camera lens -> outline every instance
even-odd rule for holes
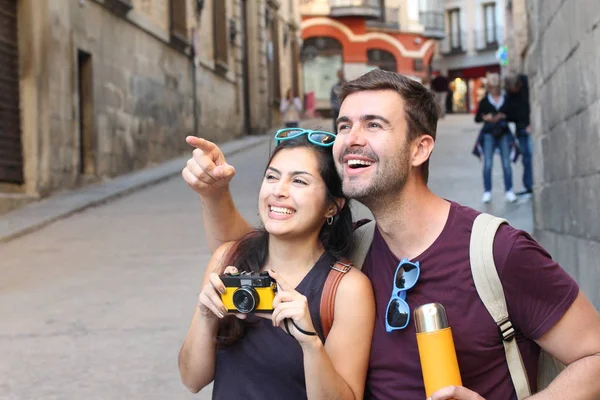
[[[237,310],[242,313],[248,313],[253,312],[259,302],[259,296],[255,289],[251,287],[247,286],[242,286],[234,292],[232,297],[233,303]]]

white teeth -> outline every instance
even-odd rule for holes
[[[351,159],[349,160],[348,161],[348,165],[353,166],[357,165],[368,166],[372,165],[372,162],[368,161],[361,160],[355,159]]]
[[[293,214],[294,212],[293,210],[286,208],[280,207],[270,206],[270,210],[275,213],[282,214]]]

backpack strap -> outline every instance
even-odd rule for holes
[[[527,375],[515,337],[515,330],[509,317],[503,289],[495,264],[493,256],[493,245],[496,232],[500,225],[508,222],[504,219],[481,213],[475,220],[473,224],[470,243],[470,262],[474,283],[479,296],[490,314],[498,326],[500,335],[504,346],[508,368],[519,400],[532,396]]]
[[[338,261],[332,265],[325,282],[322,293],[320,305],[320,309],[321,323],[325,339],[326,339],[331,329],[333,323],[334,317],[335,299],[338,287],[341,280],[353,265],[345,262]]]
[[[375,229],[375,221],[372,220],[367,223],[354,230],[353,237],[354,246],[350,256],[350,260],[353,266],[360,270],[362,269],[362,266],[372,243]]]

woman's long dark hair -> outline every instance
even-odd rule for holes
[[[332,147],[324,147],[313,144],[308,140],[306,134],[299,137],[282,141],[274,150],[267,164],[267,168],[277,153],[284,149],[303,148],[309,148],[317,156],[320,174],[324,182],[327,191],[326,196],[329,201],[336,205],[337,211],[331,225],[324,222],[319,235],[320,240],[325,250],[338,259],[348,256],[352,245],[352,235],[353,231],[352,218],[349,201],[343,194],[341,181],[336,169],[332,154]],[[259,272],[261,268],[267,261],[269,236],[267,231],[262,227],[244,236],[231,250],[225,257],[227,261],[225,265],[235,266],[239,271],[254,272]],[[225,346],[233,343],[244,335],[246,324],[234,316],[227,316],[221,322],[217,338],[218,345]],[[345,199],[344,204],[340,209],[337,199]]]

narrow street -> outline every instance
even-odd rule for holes
[[[204,240],[199,203],[194,193],[178,177],[100,206],[86,210],[30,234],[0,245],[0,399],[169,399],[210,399],[209,388],[194,397],[180,383],[177,365],[177,355],[192,315],[201,278],[210,254]],[[470,115],[449,115],[440,124],[430,172],[430,186],[438,195],[508,218],[514,226],[531,231],[531,202],[525,200],[512,205],[504,202],[500,158],[496,157],[494,168],[494,200],[488,208],[480,204],[482,190],[481,163],[470,153],[478,128]],[[246,217],[256,222],[256,199],[270,145],[265,144],[236,154],[228,160],[238,171],[231,188],[236,203]],[[516,192],[521,189],[521,169],[519,163],[512,169]],[[329,129],[330,121],[323,121],[323,127]]]

